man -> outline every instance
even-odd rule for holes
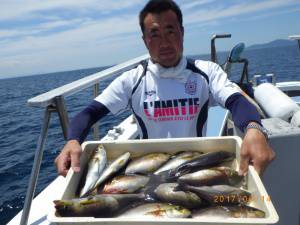
[[[92,124],[110,112],[115,114],[124,109],[130,107],[137,121],[139,132],[141,138],[191,137],[205,135],[208,107],[217,103],[231,111],[235,123],[245,134],[241,151],[240,174],[243,175],[247,172],[249,163],[253,164],[258,173],[262,174],[266,166],[274,159],[275,155],[269,146],[260,123],[260,118],[255,108],[241,95],[233,84],[228,79],[224,71],[215,63],[200,60],[192,61],[186,59],[183,55],[183,45],[184,29],[182,23],[182,14],[176,3],[171,0],[150,0],[140,14],[140,23],[144,42],[150,54],[151,59],[146,63],[140,65],[136,68],[123,74],[115,80],[85,109],[76,116],[71,122],[68,134],[68,141],[55,161],[59,174],[65,176],[69,168],[70,164],[75,172],[80,171],[79,158],[82,151],[80,145],[84,140]]]

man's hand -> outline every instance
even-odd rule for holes
[[[254,128],[249,128],[251,129],[248,129],[245,135],[241,148],[240,157],[241,155],[240,165],[240,169],[239,173],[240,175],[244,175],[247,173],[249,164],[253,164],[254,168],[261,177],[263,173],[268,164],[275,159],[275,154],[268,144],[266,139],[263,133],[259,130]]]
[[[66,143],[66,144],[60,153],[55,160],[55,163],[58,173],[59,174],[65,177],[70,167],[70,164],[75,173],[80,171],[80,157],[82,150],[80,144],[77,140],[71,140]]]

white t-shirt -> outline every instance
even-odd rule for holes
[[[227,78],[227,74],[222,70],[220,66],[212,62],[199,60],[195,60],[195,66],[202,71],[202,75],[188,67],[187,59],[183,56],[178,66],[166,69],[148,60],[147,72],[143,74],[144,69],[142,65],[137,66],[136,68],[124,73],[113,81],[95,100],[103,104],[114,114],[116,114],[125,109],[131,108],[138,124],[138,128],[141,138],[168,138],[205,136],[206,132],[206,127],[208,107],[214,105],[218,104],[224,107],[226,101],[229,96],[239,91]],[[209,79],[208,83],[205,76]]]

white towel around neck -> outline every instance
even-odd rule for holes
[[[148,69],[153,75],[160,78],[171,79],[175,79],[182,83],[186,83],[189,73],[187,73],[185,72],[187,64],[187,61],[185,57],[182,57],[179,63],[175,67],[171,67],[167,68],[162,66],[157,63],[153,63],[153,62],[151,59],[149,60]]]

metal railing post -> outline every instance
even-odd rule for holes
[[[93,136],[94,140],[100,140],[99,128],[99,124],[98,122],[94,124],[93,127]],[[99,94],[99,83],[96,83],[94,86],[94,97],[97,97]]]
[[[43,155],[44,144],[47,136],[48,127],[52,110],[50,105],[45,110],[44,118],[43,123],[37,145],[37,148],[35,154],[34,161],[32,169],[28,187],[27,190],[25,201],[22,215],[20,225],[25,225],[27,224],[31,206],[32,200],[33,199],[37,181],[38,176]]]
[[[67,132],[69,123],[68,112],[67,112],[65,103],[64,98],[63,96],[57,96],[55,99],[55,108],[58,114],[60,121],[60,122],[62,129],[65,140],[67,139]]]
[[[220,38],[231,38],[231,34],[214,34],[211,38],[211,61],[217,63],[218,63],[217,56],[217,54],[215,44],[215,39]]]

